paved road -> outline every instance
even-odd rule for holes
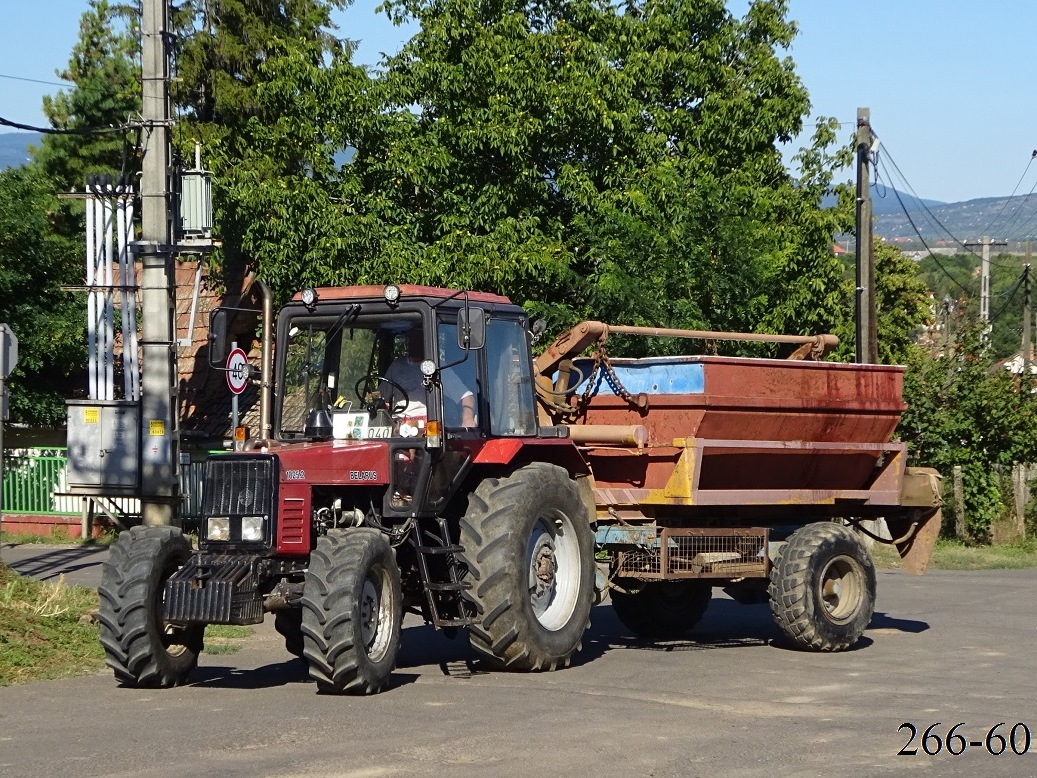
[[[956,722],[969,739],[982,739],[997,722],[1026,722],[1037,738],[1037,570],[995,572],[934,572],[922,578],[880,571],[878,611],[858,650],[832,655],[808,654],[783,647],[766,606],[740,606],[722,596],[714,601],[694,640],[652,644],[630,638],[607,604],[595,608],[590,629],[575,666],[559,673],[527,675],[482,672],[463,641],[451,641],[419,624],[407,624],[399,667],[390,691],[368,699],[317,695],[300,662],[288,661],[278,637],[267,624],[237,655],[205,655],[191,685],[168,691],[119,688],[108,671],[86,678],[0,688],[0,776],[377,776],[450,774],[464,776],[875,776],[911,773],[926,775],[1037,775],[1037,741],[1028,756],[992,756],[973,746],[963,756],[921,754],[919,738],[924,727],[940,721],[940,737]],[[904,721],[918,727],[919,756],[895,756],[909,740]]]
[[[100,582],[102,566],[108,555],[108,546],[103,544],[69,545],[2,543],[0,547],[0,560],[18,573],[47,581],[55,582],[64,575],[66,583],[96,588]]]

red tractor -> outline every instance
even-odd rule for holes
[[[839,650],[857,642],[874,610],[875,571],[858,531],[867,519],[883,516],[909,567],[924,570],[939,526],[938,475],[905,467],[903,444],[888,442],[900,414],[901,368],[811,362],[832,342],[821,338],[776,338],[804,345],[786,360],[691,357],[649,360],[609,360],[604,348],[608,325],[588,322],[560,337],[536,360],[531,353],[536,337],[523,310],[499,295],[413,286],[305,289],[278,314],[275,338],[264,335],[263,430],[247,450],[210,457],[206,466],[198,549],[174,527],[135,527],[113,546],[100,589],[101,640],[118,680],[136,686],[170,686],[184,682],[197,663],[206,624],[256,624],[270,612],[289,652],[303,659],[322,692],[364,694],[384,688],[396,663],[403,613],[411,610],[445,631],[464,629],[474,650],[490,665],[520,672],[564,668],[580,648],[592,605],[610,588],[616,613],[629,629],[648,638],[682,635],[703,615],[714,585],[724,585],[741,601],[769,599],[779,627],[804,649]],[[641,334],[728,338],[723,334],[636,330]],[[215,313],[212,342],[219,351],[221,318]],[[594,358],[573,359],[597,342]]]

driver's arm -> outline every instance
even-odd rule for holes
[[[473,393],[469,391],[462,397],[460,402],[461,410],[461,427],[476,427],[476,406],[475,397]]]

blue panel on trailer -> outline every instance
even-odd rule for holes
[[[597,527],[595,540],[598,545],[617,544],[625,544],[647,546],[658,546],[657,528],[653,527],[623,527],[612,525],[605,525]]]
[[[690,361],[694,357],[658,357],[641,359],[611,359],[610,363],[617,377],[625,389],[633,394],[643,393],[651,395],[683,395],[704,393],[704,364]],[[600,372],[595,378],[595,393],[618,394],[604,373]],[[587,359],[574,360],[575,365],[585,376],[593,367],[593,360]]]

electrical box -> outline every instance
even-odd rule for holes
[[[136,496],[140,491],[140,404],[133,401],[68,400],[67,414],[67,451],[68,459],[66,484],[69,491],[76,494],[110,496]]]
[[[196,169],[184,171],[181,175],[180,198],[180,236],[186,240],[211,238],[213,222],[211,173],[204,170]]]

